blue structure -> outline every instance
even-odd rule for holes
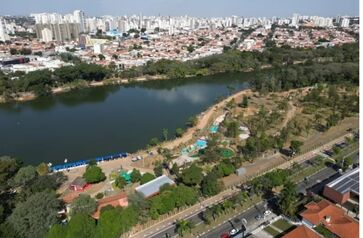
[[[77,167],[89,164],[92,161],[100,162],[104,161],[108,161],[126,157],[129,155],[126,153],[116,153],[118,154],[109,155],[102,157],[98,157],[94,159],[84,160],[82,160],[74,162],[64,163],[65,164],[51,166],[50,169],[53,172],[55,172],[63,170]]]

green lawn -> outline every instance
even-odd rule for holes
[[[281,219],[277,221],[272,224],[275,227],[283,231],[287,231],[289,229],[293,227],[293,225],[289,223],[285,220],[283,219]]]
[[[269,226],[265,228],[264,227],[264,231],[268,233],[274,237],[278,236],[280,233],[281,232],[279,232],[273,228]]]

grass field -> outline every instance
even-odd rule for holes
[[[272,226],[273,226],[283,231],[286,231],[293,227],[294,226],[283,219],[281,219],[277,221],[272,224]]]
[[[265,228],[264,227],[264,231],[273,236],[274,237],[276,237],[281,233],[270,226],[269,226]]]

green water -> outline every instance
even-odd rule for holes
[[[184,127],[188,118],[203,111],[215,102],[217,97],[227,97],[231,92],[231,86],[238,90],[248,87],[248,80],[253,78],[253,73],[239,73],[237,74],[227,74],[181,80],[169,80],[140,83],[126,86],[110,86],[90,88],[38,99],[22,103],[10,103],[0,105],[0,155],[10,155],[18,158],[29,164],[36,164],[43,162],[62,163],[65,158],[71,161],[96,157],[119,152],[133,152],[146,146],[152,137],[162,137],[163,127],[169,130],[169,139],[174,137],[175,128]]]

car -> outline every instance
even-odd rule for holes
[[[239,230],[235,228],[234,230],[233,228],[230,232],[231,237],[232,235],[236,235],[237,234]]]
[[[260,214],[256,215],[255,219],[258,220],[264,219],[262,218],[264,217]]]
[[[230,235],[226,233],[225,233],[221,235],[220,238],[230,238]]]
[[[131,160],[133,162],[135,162],[139,159],[137,157],[133,157]]]
[[[261,226],[266,226],[270,225],[270,221],[266,221],[262,223],[261,222]]]
[[[267,216],[271,214],[272,212],[269,210],[265,210],[264,212],[264,216]]]
[[[334,155],[333,151],[329,150],[325,150],[324,153],[325,154],[331,157]]]

